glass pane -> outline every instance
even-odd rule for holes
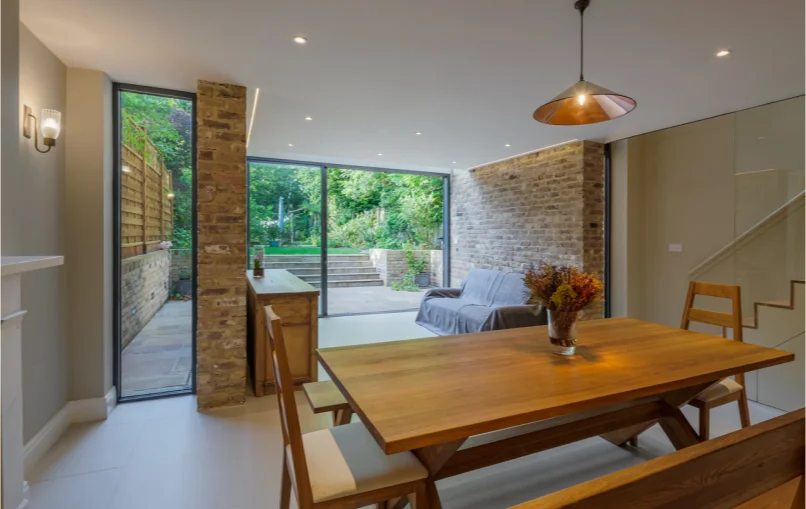
[[[329,168],[327,173],[328,185],[328,315],[417,310],[425,288],[442,285],[442,261],[443,180],[441,176],[427,176],[336,168]]]
[[[192,147],[193,131],[191,100],[122,91],[120,97],[120,219],[120,302],[120,393],[123,398],[192,391],[193,374],[193,286],[192,253],[193,239],[192,216],[193,162]]]
[[[288,271],[317,288],[321,288],[321,169],[317,167],[249,161],[249,269],[253,269],[256,256],[263,254],[263,265],[265,270],[280,269]],[[322,309],[320,294],[320,314]]]
[[[735,117],[735,238],[744,240],[735,248],[734,263],[737,284],[742,288],[743,316],[751,320],[754,315],[754,302],[788,301],[790,296],[790,280],[804,280],[804,211],[803,207],[804,171],[804,98],[800,97],[738,112]]]

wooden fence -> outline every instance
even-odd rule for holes
[[[121,155],[121,257],[126,258],[148,253],[159,249],[158,244],[172,236],[173,226],[173,202],[169,195],[172,191],[172,178],[170,172],[166,170],[162,155],[148,137],[146,131],[125,116],[123,120]]]

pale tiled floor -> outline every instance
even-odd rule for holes
[[[150,321],[124,349],[122,353],[122,382],[121,393],[124,397],[186,390],[190,388],[190,377],[192,361],[192,301],[166,301]]]
[[[195,411],[195,399],[190,396],[120,405],[106,422],[72,427],[27,478],[32,484],[31,509],[275,509],[278,503],[282,444],[275,398],[248,399],[246,406],[203,414]],[[641,436],[638,449],[618,448],[598,437],[439,482],[438,486],[445,508],[486,509],[504,508],[644,461],[674,450],[657,426]],[[391,341],[432,335],[413,324],[414,313],[394,314],[321,319],[321,346],[367,343],[380,338]],[[738,415],[733,404],[714,410],[712,428],[716,436],[739,428]],[[330,425],[329,416],[311,414],[303,397],[297,399],[305,432]],[[760,422],[780,413],[754,403],[751,407],[752,422]],[[685,411],[691,420],[696,415],[691,407]]]

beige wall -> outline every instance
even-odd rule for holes
[[[803,189],[804,155],[804,99],[800,97],[789,100],[618,141],[612,144],[612,208],[613,212],[611,305],[615,315],[626,315],[675,326],[679,324],[689,273],[695,267]],[[789,278],[803,278],[802,212],[767,232],[756,241],[719,263],[698,278],[703,280],[742,285],[745,314],[751,313],[753,301],[787,297]],[[682,244],[683,252],[669,252],[669,244]]]
[[[66,152],[65,256],[68,272],[68,325],[71,353],[69,376],[71,399],[99,398],[113,386],[112,365],[113,340],[112,327],[112,177],[112,89],[109,77],[100,71],[67,68],[67,109],[70,119],[64,123]]]
[[[804,280],[804,211],[802,198],[786,210],[792,211],[781,222],[763,221],[767,216],[803,190],[804,158],[804,99],[798,98],[618,141],[611,145],[612,195],[611,308],[615,317],[624,315],[678,327],[691,271],[743,233],[755,231],[750,240],[692,276],[696,280],[739,285],[742,290],[743,317],[754,317],[754,302],[790,300],[790,279]],[[803,398],[803,292],[800,286],[795,311],[760,306],[759,329],[744,328],[744,341],[796,352],[795,364],[746,374],[749,398],[789,411]],[[696,306],[717,310],[730,311],[723,299],[698,298]],[[692,329],[721,335],[720,328],[695,323]],[[682,244],[682,252],[670,252],[669,244]]]
[[[62,266],[46,271],[35,271],[23,277],[23,308],[28,310],[23,331],[22,353],[23,367],[24,441],[30,440],[69,400],[68,381],[69,348],[66,327],[66,272],[70,267]],[[18,233],[19,243],[16,254],[35,255],[55,255],[64,253],[64,240],[62,220],[64,207],[65,161],[64,137],[60,136],[55,147],[47,154],[36,152],[32,139],[24,138],[19,130],[15,135],[19,142],[19,180],[14,194],[18,204],[12,216],[21,227]],[[43,107],[63,111],[63,122],[69,121],[65,113],[66,99],[66,67],[22,24],[20,30],[20,112],[24,104],[30,106],[37,117]]]

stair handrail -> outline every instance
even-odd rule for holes
[[[802,191],[767,216],[700,263],[688,272],[688,276],[689,280],[695,280],[736,251],[749,243],[763,233],[800,209],[804,209],[804,198],[806,191]]]

